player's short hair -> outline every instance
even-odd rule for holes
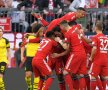
[[[103,23],[101,21],[97,21],[96,24],[96,28],[97,26],[98,30],[102,31],[103,29]]]
[[[52,36],[56,36],[55,35],[53,31],[49,31],[46,33],[46,37],[51,38]]]
[[[60,26],[55,26],[52,30],[53,32],[57,32],[55,31],[60,32],[61,31]]]
[[[78,7],[77,10],[81,10],[86,12],[86,9],[82,7]]]
[[[38,31],[42,26],[42,24],[36,24],[33,28],[33,30],[32,28],[33,33],[37,33]]]
[[[22,43],[21,41],[19,44],[19,47],[21,47]]]
[[[70,25],[68,26],[72,26],[77,24],[77,22],[75,21],[71,21],[67,23]]]
[[[65,20],[64,20],[60,22],[60,25],[64,25],[64,26],[68,25],[68,22]]]

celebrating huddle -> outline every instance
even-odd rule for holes
[[[103,30],[101,21],[97,21],[95,27],[96,34],[93,38],[89,39],[85,36],[83,31],[81,25],[76,23],[75,21],[76,19],[84,17],[86,14],[85,10],[82,8],[77,8],[79,9],[75,12],[70,12],[63,16],[63,17],[53,20],[50,24],[43,19],[42,17],[37,15],[33,13],[33,16],[37,18],[41,21],[43,25],[37,24],[33,27],[33,34],[29,34],[22,44],[22,47],[24,47],[26,43],[28,45],[32,44],[31,45],[30,47],[26,47],[26,49],[30,54],[34,52],[36,53],[31,56],[29,55],[27,56],[26,65],[26,79],[28,87],[28,90],[48,90],[52,83],[54,79],[53,72],[54,69],[58,78],[60,90],[66,90],[66,84],[68,85],[68,89],[71,90],[96,90],[96,86],[97,87],[101,90],[106,90],[106,86],[108,85],[108,37],[103,34],[102,31]],[[31,84],[31,80],[30,78],[33,71],[34,75],[34,83],[33,88]],[[24,60],[23,57],[23,51],[25,50],[22,50],[22,61]],[[34,48],[30,49],[32,46]],[[39,79],[37,81],[36,77],[37,78]],[[33,36],[33,38],[29,37]]]

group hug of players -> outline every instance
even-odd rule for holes
[[[21,53],[21,58],[22,62],[24,61],[24,57],[23,55],[26,44],[26,66],[25,64],[26,70],[26,81],[28,86],[28,90],[49,90],[50,87],[54,79],[53,70],[55,70],[58,79],[59,87],[60,90],[66,90],[66,83],[68,87],[68,90],[96,90],[96,86],[97,87],[101,90],[107,90],[106,88],[108,84],[108,37],[106,36],[102,33],[103,27],[102,23],[101,21],[97,21],[95,27],[95,32],[97,33],[93,38],[89,39],[85,36],[83,31],[81,25],[76,23],[76,19],[82,18],[86,15],[86,11],[82,8],[77,8],[79,9],[75,12],[70,12],[66,14],[60,18],[55,19],[50,23],[46,22],[42,17],[34,13],[32,15],[40,20],[42,24],[37,24],[37,23],[32,26],[32,32],[34,33],[28,34],[27,34],[25,39],[22,44]],[[31,79],[32,73],[34,73],[34,81],[32,86]]]

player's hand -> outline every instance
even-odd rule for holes
[[[57,42],[59,42],[61,40],[60,37],[56,37],[55,40]]]
[[[24,47],[28,42],[29,44],[29,39],[26,39],[22,42],[21,47]]]
[[[23,56],[21,56],[21,62],[24,63],[25,61],[25,57]]]
[[[58,53],[54,53],[50,56],[53,58],[58,58],[59,56],[59,54]]]
[[[42,19],[42,18],[39,14],[32,12],[31,14],[38,19]]]
[[[26,38],[27,39],[30,35],[30,33],[26,33],[24,36],[24,38]]]

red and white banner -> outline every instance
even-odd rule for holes
[[[11,30],[11,19],[9,18],[0,18],[0,27],[2,27],[3,28],[5,32],[10,32]]]

